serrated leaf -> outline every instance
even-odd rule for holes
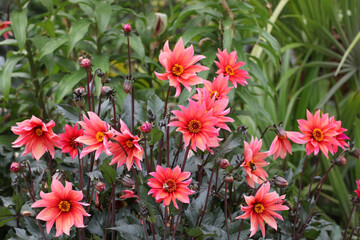
[[[75,108],[74,107],[67,104],[56,104],[57,108],[61,114],[62,114],[65,119],[72,123],[77,123],[75,122],[79,121],[78,110],[79,109]]]
[[[75,85],[79,83],[80,81],[86,77],[86,73],[84,69],[80,69],[80,70],[67,75],[62,78],[59,83],[55,95],[55,103],[59,103],[66,95],[72,92]]]
[[[102,1],[96,4],[95,12],[95,16],[97,24],[98,30],[98,36],[104,32],[110,20],[112,11],[110,3],[109,3],[105,1]]]
[[[109,165],[105,163],[100,166],[100,171],[101,171],[104,178],[106,182],[110,184],[114,184],[116,181],[116,177],[117,175],[115,170]]]
[[[75,22],[75,24],[70,28],[69,35],[68,56],[69,56],[76,43],[84,37],[88,30],[90,23],[88,20],[80,20],[82,21]]]
[[[26,40],[26,30],[28,22],[27,15],[27,9],[24,9],[24,10],[20,12],[16,11],[13,11],[10,16],[11,25],[12,27],[15,38],[17,41],[20,51],[21,52],[24,48]]]
[[[12,57],[8,58],[4,65],[4,70],[2,71],[1,80],[1,91],[3,95],[5,100],[8,101],[9,97],[10,90],[11,86],[11,76],[15,66],[23,57],[19,56],[10,56]]]
[[[68,39],[67,37],[69,36],[61,36],[61,37],[49,40],[43,47],[40,51],[40,55],[39,59],[40,59],[46,55],[54,52],[54,51],[65,43],[66,43]]]

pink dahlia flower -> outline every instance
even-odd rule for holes
[[[320,149],[327,158],[329,150],[331,154],[335,154],[334,150],[339,146],[341,146],[339,142],[336,138],[339,134],[336,130],[337,128],[337,124],[329,120],[328,114],[323,114],[320,118],[320,110],[317,111],[314,116],[307,109],[307,120],[301,119],[298,120],[300,131],[305,135],[300,139],[306,142],[306,149],[307,155],[311,154],[313,151],[316,156],[319,152]]]
[[[135,199],[139,200],[139,197],[136,195],[135,195],[134,191],[128,190],[122,190],[123,194],[123,195],[120,196],[120,199],[137,198]]]
[[[78,124],[76,123],[73,128],[70,125],[66,124],[65,127],[65,133],[59,134],[59,139],[60,137],[59,144],[63,153],[69,153],[73,160],[76,156],[78,152],[78,148],[83,146],[82,145],[82,144],[74,140],[83,135],[83,129],[78,129]]]
[[[117,133],[114,139],[115,142],[109,142],[109,149],[114,155],[110,164],[111,165],[117,163],[117,167],[119,167],[126,163],[126,166],[129,172],[134,162],[139,169],[142,170],[140,161],[142,161],[143,150],[141,146],[139,145],[138,141],[140,140],[138,136],[132,135],[130,131],[124,122],[120,119],[121,127],[121,133]]]
[[[356,180],[357,187],[358,189],[354,191],[357,195],[359,200],[360,200],[360,179],[358,180]]]
[[[225,48],[221,53],[220,49],[218,49],[218,54],[216,54],[220,62],[216,61],[215,62],[215,63],[219,69],[216,73],[219,74],[223,74],[226,76],[228,76],[230,81],[231,81],[235,88],[237,88],[237,83],[238,83],[243,86],[244,86],[249,83],[245,80],[250,78],[247,71],[241,69],[239,68],[245,64],[245,62],[236,62],[237,60],[237,55],[236,51],[234,51],[229,54]]]
[[[336,125],[334,129],[337,133],[338,134],[333,137],[339,142],[341,148],[344,149],[344,147],[348,147],[349,145],[344,141],[351,139],[346,135],[343,133],[348,130],[346,129],[341,127],[341,121],[335,121],[335,119],[333,115],[329,120],[330,123],[334,123]],[[338,150],[338,146],[337,145],[333,145],[333,151],[335,154]]]
[[[197,102],[190,100],[188,109],[180,104],[179,106],[182,111],[176,110],[172,111],[177,117],[179,121],[174,121],[170,122],[169,126],[179,127],[175,130],[182,133],[184,138],[185,148],[191,143],[191,147],[195,152],[197,147],[203,151],[205,151],[209,142],[211,142],[209,138],[218,137],[218,130],[214,127],[218,122],[217,118],[212,116],[212,110],[207,112],[206,107],[204,103]]]
[[[230,76],[225,76],[222,74],[221,74],[214,78],[213,82],[206,80],[204,80],[203,85],[204,83],[204,88],[207,90],[210,97],[211,98],[215,98],[215,100],[225,99],[229,99],[227,95],[233,87],[228,87],[229,77]],[[198,94],[195,94],[192,98],[196,100],[198,100],[199,97]]]
[[[46,225],[48,235],[54,223],[56,222],[56,237],[58,237],[64,233],[67,235],[70,235],[70,228],[74,225],[78,228],[84,228],[83,220],[83,216],[91,216],[84,209],[82,206],[88,206],[88,203],[78,202],[83,199],[83,195],[82,191],[78,191],[72,190],[72,184],[66,181],[65,188],[59,180],[53,178],[51,186],[51,191],[53,192],[48,193],[40,192],[40,196],[42,199],[35,202],[30,206],[33,208],[45,207],[37,216],[36,218],[47,222]]]
[[[259,188],[255,196],[244,196],[246,202],[248,206],[241,206],[241,210],[245,213],[242,215],[235,218],[238,219],[246,219],[250,217],[251,226],[250,229],[251,232],[250,237],[252,237],[257,231],[259,226],[262,233],[263,238],[265,238],[265,226],[264,221],[273,228],[277,231],[277,221],[273,218],[277,218],[283,221],[283,217],[275,211],[281,211],[290,209],[287,206],[283,205],[283,200],[285,197],[285,195],[280,196],[275,192],[269,192],[271,183],[267,182]]]
[[[0,30],[10,27],[8,26],[12,24],[11,23],[10,21],[6,21],[2,22],[0,19]],[[3,33],[4,38],[6,39],[10,38],[8,37],[13,35],[14,34],[10,31]]]
[[[165,44],[164,47],[159,56],[159,60],[161,64],[165,67],[166,73],[159,73],[155,72],[155,75],[161,80],[169,80],[169,85],[175,87],[176,87],[176,92],[175,97],[179,96],[181,92],[181,88],[180,83],[191,92],[191,86],[203,83],[203,79],[197,76],[197,73],[203,71],[210,69],[200,65],[195,65],[198,61],[205,58],[205,56],[199,55],[194,56],[194,50],[192,45],[185,49],[183,44],[182,37],[176,44],[172,52],[169,47],[168,40]]]
[[[268,154],[273,156],[274,160],[275,160],[279,157],[283,159],[286,157],[286,153],[292,154],[292,148],[290,142],[288,138],[292,141],[298,143],[306,143],[305,141],[301,140],[302,134],[297,132],[289,131],[285,131],[282,127],[278,126],[277,126],[275,131],[276,133],[275,139],[273,141],[270,147]]]
[[[181,172],[180,166],[176,166],[172,171],[170,168],[164,168],[158,165],[155,172],[148,173],[155,178],[148,179],[148,184],[151,188],[147,195],[153,194],[152,195],[156,200],[157,204],[162,201],[165,206],[169,205],[172,200],[174,205],[178,210],[178,206],[176,202],[176,199],[183,203],[190,203],[189,195],[195,192],[191,190],[188,187],[192,180],[190,177],[191,173],[189,172]]]
[[[244,141],[244,161],[242,165],[240,166],[244,167],[244,171],[245,170],[247,175],[246,176],[247,182],[250,187],[253,188],[255,187],[255,182],[259,184],[263,183],[266,179],[268,176],[267,172],[261,167],[266,167],[269,163],[263,160],[268,156],[268,153],[264,152],[259,152],[261,148],[262,144],[262,140],[261,139],[259,140],[256,138],[251,137],[251,141],[250,144]]]
[[[79,157],[82,158],[91,152],[95,151],[95,159],[98,159],[103,150],[107,155],[113,154],[108,150],[109,138],[112,138],[114,135],[113,131],[110,129],[110,125],[100,119],[96,113],[92,112],[88,112],[89,120],[84,113],[83,117],[84,121],[80,121],[78,122],[84,130],[84,135],[79,137],[74,140],[82,144],[89,145],[83,149]]]
[[[33,115],[32,118],[15,124],[18,126],[12,126],[11,130],[16,134],[20,136],[12,143],[14,147],[20,147],[25,145],[25,150],[22,155],[23,156],[31,152],[33,158],[34,158],[38,161],[43,155],[47,150],[54,159],[55,150],[54,146],[58,147],[58,135],[54,134],[52,129],[55,125],[55,122],[51,120],[50,122],[46,124],[42,122],[43,121]]]

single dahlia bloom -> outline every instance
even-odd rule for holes
[[[62,153],[69,153],[73,160],[74,159],[78,153],[79,146],[80,147],[82,147],[82,144],[74,140],[83,135],[83,129],[78,129],[78,125],[77,123],[72,127],[66,123],[65,128],[65,133],[59,134],[59,139],[60,137],[59,143],[61,150],[62,148]]]
[[[157,164],[156,171],[149,173],[153,178],[148,179],[148,184],[151,188],[147,195],[153,194],[152,195],[156,200],[157,203],[162,202],[166,206],[170,205],[171,200],[175,206],[178,210],[178,206],[176,202],[176,199],[183,203],[190,203],[189,195],[194,193],[195,191],[190,190],[188,187],[192,180],[192,178],[189,178],[191,174],[190,172],[181,172],[180,166],[176,166],[173,170],[169,168],[164,168]]]
[[[72,190],[72,184],[66,181],[65,188],[59,180],[53,178],[51,186],[51,191],[53,192],[48,193],[40,192],[40,196],[42,199],[35,202],[30,206],[33,208],[45,207],[37,216],[36,218],[47,222],[46,225],[48,235],[54,223],[56,222],[56,237],[58,237],[64,233],[67,235],[70,235],[70,228],[74,225],[78,228],[84,228],[83,220],[83,216],[91,216],[84,210],[83,206],[88,206],[88,203],[78,202],[83,199],[83,195],[82,191],[78,191]]]
[[[262,144],[262,140],[261,139],[259,140],[256,138],[251,137],[251,141],[249,145],[245,140],[244,143],[244,161],[242,165],[240,166],[244,167],[244,169],[246,172],[246,178],[248,185],[252,188],[256,187],[255,186],[255,182],[259,184],[263,183],[266,179],[268,176],[267,172],[261,167],[266,167],[269,163],[263,160],[268,156],[268,152],[259,152],[261,148]]]
[[[203,81],[204,87],[207,90],[210,97],[211,98],[215,98],[215,100],[224,99],[228,99],[228,97],[227,95],[233,87],[228,87],[229,77],[230,76],[225,76],[222,74],[221,74],[214,78],[213,82],[206,80]],[[198,100],[199,97],[198,94],[196,94],[191,98]]]
[[[244,86],[248,84],[246,79],[249,79],[248,72],[244,70],[243,70],[239,68],[245,64],[245,62],[236,62],[237,60],[237,55],[236,51],[234,51],[229,54],[225,48],[222,52],[219,48],[217,54],[216,54],[220,62],[216,61],[215,62],[215,63],[219,69],[216,73],[219,74],[223,74],[226,76],[228,76],[230,81],[231,81],[235,88],[237,88],[237,84],[239,83],[240,85]]]
[[[209,143],[211,138],[218,136],[218,130],[214,127],[218,122],[218,118],[211,116],[213,115],[212,110],[206,112],[206,107],[204,103],[196,102],[190,99],[188,108],[181,105],[179,106],[182,111],[176,110],[172,111],[179,120],[170,122],[168,126],[179,127],[175,130],[183,134],[185,149],[190,143],[192,148],[195,152],[197,147],[203,151],[205,151],[207,147],[207,143]]]
[[[0,19],[0,30],[10,27],[8,26],[11,25],[11,21],[6,21],[2,22]],[[6,39],[10,38],[8,37],[13,35],[14,34],[10,31],[3,33],[4,38]]]
[[[341,127],[341,121],[335,121],[335,117],[333,116],[329,119],[330,123],[334,123],[336,125],[334,129],[337,133],[338,134],[333,137],[339,142],[341,148],[344,149],[344,148],[350,146],[344,141],[351,139],[346,135],[343,133],[348,130],[346,129]],[[335,154],[338,150],[338,146],[336,145],[332,145],[333,149],[333,151]]]
[[[357,195],[359,200],[360,200],[360,179],[358,180],[356,180],[357,187],[358,189],[354,191]]]
[[[306,143],[305,141],[301,140],[302,134],[297,132],[290,131],[286,131],[280,126],[276,126],[275,131],[276,135],[270,147],[268,154],[273,156],[274,160],[275,160],[279,157],[283,159],[287,156],[286,155],[287,151],[291,156],[292,154],[292,148],[290,142],[288,138],[292,141],[298,143]]]
[[[12,126],[11,129],[15,134],[20,136],[12,143],[14,148],[25,145],[25,150],[22,155],[23,156],[31,152],[33,158],[34,158],[38,161],[43,155],[47,150],[54,159],[55,150],[54,146],[58,147],[58,135],[54,134],[52,129],[55,125],[55,122],[51,120],[50,122],[46,124],[40,119],[32,115],[31,119],[25,120],[17,124],[17,126]]]
[[[334,155],[334,150],[339,146],[341,146],[339,142],[336,138],[339,134],[336,130],[337,126],[336,122],[331,122],[329,119],[328,114],[323,114],[320,117],[320,109],[313,116],[309,110],[307,110],[307,120],[301,119],[298,120],[300,131],[305,135],[300,139],[306,142],[306,149],[307,155],[311,154],[313,151],[316,156],[319,152],[320,149],[328,159],[328,152]]]
[[[95,159],[97,159],[103,151],[108,155],[112,154],[108,149],[109,139],[113,137],[115,133],[111,129],[109,124],[101,120],[96,113],[92,112],[88,112],[89,117],[88,119],[84,113],[83,117],[84,121],[80,121],[78,122],[84,130],[84,135],[77,138],[76,137],[75,141],[86,145],[89,145],[81,151],[80,158],[82,158],[95,150]]]
[[[140,161],[142,161],[143,150],[139,143],[139,137],[132,135],[130,131],[124,122],[120,118],[121,127],[120,129],[121,133],[116,133],[116,137],[114,138],[114,142],[109,142],[109,150],[113,153],[114,157],[113,157],[110,165],[117,163],[117,167],[119,167],[126,163],[126,166],[129,172],[134,162],[139,169],[142,170]]]
[[[183,44],[182,37],[176,44],[173,51],[170,50],[169,45],[167,40],[163,49],[160,53],[159,58],[160,63],[165,67],[166,73],[160,73],[154,72],[158,79],[163,80],[169,80],[169,85],[176,88],[176,92],[175,97],[179,96],[181,92],[181,88],[180,83],[191,92],[191,86],[203,83],[203,79],[197,76],[197,73],[210,69],[206,67],[199,65],[195,65],[198,61],[205,58],[205,56],[199,55],[194,56],[194,50],[192,45],[185,49]]]
[[[247,206],[241,206],[241,210],[245,213],[242,215],[235,218],[238,219],[246,219],[250,217],[250,221],[251,225],[250,230],[250,238],[257,232],[259,226],[262,233],[263,238],[265,238],[265,226],[264,221],[273,228],[277,231],[277,221],[273,218],[277,218],[283,221],[283,217],[275,211],[282,211],[290,209],[282,203],[285,195],[280,196],[275,192],[269,192],[271,183],[267,182],[260,187],[255,196],[244,196]]]

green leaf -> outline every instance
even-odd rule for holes
[[[215,28],[213,27],[208,26],[204,27],[194,27],[186,30],[184,34],[182,36],[184,46],[191,40],[195,37],[198,36],[203,33],[207,33],[212,32]]]
[[[0,145],[10,145],[12,141],[13,142],[16,138],[16,136],[12,135],[0,135]]]
[[[133,34],[130,37],[130,46],[138,55],[142,63],[143,61],[144,63],[145,56],[145,52],[143,44],[140,38],[137,36]]]
[[[229,53],[230,51],[231,53],[232,41],[232,40],[234,36],[232,28],[232,24],[233,24],[232,20],[229,18],[227,18],[223,23],[224,27],[223,25],[223,49],[227,49]]]
[[[94,67],[92,68],[95,69],[99,68],[101,69],[103,73],[108,73],[110,70],[109,55],[106,53],[104,53],[100,55],[94,55],[94,57],[92,63]],[[102,84],[101,83],[101,79],[97,77],[95,77],[95,96],[99,96],[100,94]]]
[[[70,28],[69,35],[68,56],[69,56],[76,43],[84,37],[88,30],[90,23],[88,20],[82,20],[77,22]]]
[[[215,159],[224,155],[225,154],[230,152],[241,145],[243,141],[241,132],[236,132],[238,133],[233,133],[227,138],[225,142],[221,144],[221,146],[215,149],[213,156],[212,154],[211,157],[213,159]]]
[[[58,48],[62,45],[67,42],[67,36],[61,36],[61,37],[54,39],[49,40],[40,51],[40,55],[39,59],[40,59],[46,55],[52,53]]]
[[[13,195],[13,199],[12,199],[15,204],[15,209],[16,213],[18,213],[19,214],[23,204],[25,203],[23,202],[25,202],[23,197],[21,193],[17,191],[14,191]]]
[[[22,12],[14,11],[11,13],[10,18],[11,24],[15,38],[16,38],[20,51],[21,53],[24,48],[26,40],[26,30],[28,22],[27,15],[27,9],[24,9]]]
[[[107,183],[111,184],[115,184],[116,180],[116,171],[113,169],[114,168],[106,163],[105,163],[100,166],[100,171],[101,171],[104,178]]]
[[[112,11],[110,3],[109,3],[105,1],[101,1],[100,3],[97,3],[95,10],[95,17],[97,22],[98,32],[98,36],[104,32],[110,20],[111,16],[111,11]]]
[[[77,123],[75,122],[79,121],[79,116],[78,109],[70,105],[66,104],[56,104],[57,108],[61,114],[62,114],[65,119],[72,123]]]
[[[59,83],[55,95],[55,103],[58,103],[63,100],[63,99],[67,94],[71,93],[75,85],[79,83],[80,81],[86,77],[86,74],[84,69],[80,69],[80,70],[67,75],[62,78]]]
[[[5,100],[8,101],[9,97],[10,90],[11,86],[11,76],[15,66],[23,57],[19,56],[10,56],[12,57],[8,58],[4,65],[4,70],[2,71],[1,84],[1,91],[3,95]]]
[[[190,236],[196,238],[201,237],[203,234],[204,236],[204,234],[200,228],[198,227],[192,229],[186,228],[185,229],[186,233]]]
[[[155,94],[148,99],[147,104],[147,110],[149,110],[149,108],[156,117],[156,122],[157,122],[161,119],[162,119],[163,114],[164,102]]]
[[[16,219],[16,217],[13,217],[13,215],[9,209],[5,207],[1,207],[0,210],[0,227],[4,226],[7,222],[11,221]]]
[[[0,42],[0,46],[5,45],[17,45],[17,40],[13,39],[7,39],[5,40]]]
[[[164,133],[157,128],[153,128],[151,132],[150,133],[151,140],[149,144],[149,145],[153,145],[160,140],[163,134]]]

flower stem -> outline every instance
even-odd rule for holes
[[[353,204],[351,212],[347,222],[347,224],[344,232],[343,239],[344,240],[346,239],[347,233],[350,223],[352,216],[356,208],[357,202],[355,201],[353,201]],[[349,238],[352,239],[352,237]]]
[[[307,196],[307,199],[309,199],[309,198],[311,191],[313,181],[316,174],[320,158],[318,155],[317,159],[313,175],[311,179],[309,188]]]
[[[181,215],[183,203],[181,202],[177,218],[174,228],[174,231],[173,231],[171,240],[174,240],[175,235],[178,224],[181,217]]]
[[[150,168],[151,168],[150,166],[151,162],[150,164],[147,153],[147,142],[146,135],[144,135],[144,147],[145,161],[147,173],[148,175],[151,170]]]
[[[91,111],[91,103],[90,96],[91,98],[90,86],[91,70],[90,68],[86,68],[87,78],[87,89],[88,105],[88,111]]]
[[[227,206],[228,208],[227,203],[227,182],[225,182],[225,191],[224,202],[225,208],[224,206],[225,218],[226,230],[227,232],[228,240],[230,240],[229,227],[228,228],[227,213]]]
[[[103,239],[106,240],[107,238],[107,232],[109,224],[111,209],[112,204],[110,203],[109,203],[107,215],[107,217],[105,229],[104,235]],[[110,200],[112,200],[113,199],[114,191],[116,189],[112,188],[111,194],[110,196]]]
[[[188,154],[190,149],[190,143],[186,149],[183,162],[181,170],[183,172],[185,168],[186,163]]]
[[[80,151],[78,151],[79,168],[79,180],[80,190],[83,191],[83,169],[82,162],[80,158]]]
[[[238,234],[237,239],[238,240],[240,239],[242,228],[242,226],[244,219],[242,219],[240,225]]]
[[[111,210],[112,222],[111,224],[114,229],[115,225],[115,194],[116,184],[112,184],[112,192],[114,192],[113,196],[112,194],[111,206],[112,204]],[[115,240],[116,238],[116,232],[113,228],[112,232],[111,237],[112,235],[112,240]]]
[[[114,121],[113,125],[115,130],[116,128],[117,130],[117,124],[116,117],[117,119],[116,112],[116,108],[115,104],[114,97],[111,97],[111,99],[113,107]]]
[[[164,210],[164,216],[165,214],[164,223],[164,238],[162,239],[166,240],[167,233],[167,229],[168,215],[167,207],[165,205]]]
[[[166,127],[166,164],[167,162],[166,166],[169,167],[170,163],[170,150],[169,141],[170,143],[169,136],[169,129],[170,127],[168,126],[170,122],[170,116],[168,119],[168,123]]]

